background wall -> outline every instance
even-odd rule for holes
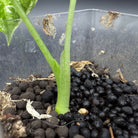
[[[138,0],[78,0],[77,3],[76,8],[77,10],[84,9],[89,9],[93,8],[100,9],[109,10],[113,10],[121,12],[129,13],[134,14],[138,14]],[[36,6],[33,11],[32,11],[30,15],[43,15],[49,13],[61,12],[65,12],[68,11],[69,0],[38,0],[38,2]]]

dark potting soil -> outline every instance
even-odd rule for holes
[[[4,114],[5,116],[9,113],[13,115],[19,115],[23,123],[26,128],[26,138],[111,138],[111,132],[115,138],[138,138],[138,93],[136,85],[132,82],[123,82],[116,78],[112,78],[109,74],[99,73],[99,77],[93,75],[90,69],[86,65],[82,71],[78,72],[73,68],[71,70],[71,84],[70,107],[70,112],[63,115],[61,114],[57,115],[54,109],[56,102],[57,94],[57,90],[55,82],[45,80],[29,82],[25,82],[17,81],[8,86],[7,87],[6,91],[10,93],[12,100],[29,99],[33,101],[32,105],[38,113],[43,114],[47,111],[53,117],[46,119],[40,119],[34,118],[27,112],[26,107],[27,102],[23,100],[16,102],[16,109],[10,108],[5,109]],[[13,122],[11,120],[10,122],[3,120],[2,122],[5,133],[9,132],[11,127],[9,124]],[[39,75],[35,77],[42,77]],[[14,133],[12,137],[10,138],[14,137]]]

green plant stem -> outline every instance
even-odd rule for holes
[[[23,21],[28,29],[30,33],[33,37],[35,41],[39,47],[44,56],[49,64],[51,68],[54,73],[56,80],[60,79],[59,78],[60,67],[56,60],[53,58],[46,46],[38,33],[32,24],[22,8],[18,3],[17,0],[12,0],[12,2],[16,10]]]
[[[78,0],[70,0],[70,3],[68,17],[66,27],[65,40],[65,44],[64,49],[61,55],[60,62],[60,67],[59,65],[55,59],[52,56],[42,40],[37,32],[33,26],[29,19],[24,12],[22,8],[18,3],[16,0],[13,0],[13,4],[16,10],[21,18],[24,22],[28,29],[31,34],[39,47],[41,51],[45,57],[51,68],[54,73],[56,79],[58,91],[58,96],[56,106],[56,110],[58,114],[63,114],[69,111],[70,90],[70,43],[71,39],[72,25],[74,13],[76,2]]]
[[[68,15],[68,17],[66,25],[65,40],[64,50],[61,55],[60,64],[60,80],[58,88],[58,96],[56,106],[56,110],[59,114],[63,114],[69,111],[70,92],[70,44],[71,40],[72,26],[74,13],[76,2],[78,0],[70,0],[69,10]]]

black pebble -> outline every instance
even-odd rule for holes
[[[98,98],[96,97],[94,97],[92,101],[92,105],[95,106],[99,106],[100,102]]]
[[[67,122],[69,122],[73,120],[73,117],[71,112],[68,112],[64,114],[64,120]]]
[[[134,123],[135,119],[136,118],[130,117],[128,120],[129,123]],[[137,124],[137,123],[136,122],[136,124]]]
[[[123,91],[120,87],[115,87],[114,90],[114,94],[119,95],[120,95],[124,92]]]
[[[89,129],[85,127],[86,128],[81,128],[80,131],[81,135],[82,135],[86,138],[90,138],[91,134],[90,135],[90,130]]]
[[[123,89],[124,92],[128,94],[131,94],[132,92],[131,86],[125,86]]]
[[[133,114],[133,112],[132,108],[128,106],[124,106],[123,108],[122,106],[122,111],[128,115],[129,115]]]
[[[116,96],[112,93],[111,93],[107,95],[107,99],[111,102],[115,102],[117,100],[117,96]]]
[[[137,125],[132,123],[129,123],[127,127],[129,131],[137,129]]]
[[[90,106],[90,102],[88,100],[84,100],[86,101],[83,101],[82,105],[84,108],[88,108]]]
[[[91,131],[91,138],[98,138],[99,133],[98,130],[94,129]]]
[[[129,132],[127,130],[123,130],[123,135],[125,138],[129,138]]]
[[[88,126],[86,125],[88,124],[84,121],[78,121],[80,129],[81,128]]]
[[[121,129],[120,128],[116,128],[114,131],[114,134],[117,136],[124,134],[123,133]]]
[[[134,111],[138,111],[138,96],[130,96],[130,101],[131,107],[132,107]]]
[[[98,129],[99,129],[103,127],[103,123],[101,119],[100,118],[95,120],[94,119],[93,126]]]
[[[119,97],[118,100],[118,104],[121,106],[126,106],[128,104],[127,97],[123,95]]]
[[[137,129],[133,129],[131,130],[131,134],[136,135],[138,136],[138,127]]]
[[[77,126],[71,126],[69,129],[69,137],[72,138],[74,137],[72,136],[76,136],[74,135],[79,134],[79,127]]]
[[[113,82],[111,79],[106,79],[106,83],[111,85]]]
[[[100,132],[99,138],[110,138],[110,136],[109,129],[105,128],[102,128],[102,130]]]
[[[123,127],[126,126],[126,121],[121,117],[117,117],[115,118],[114,119],[114,123],[116,123],[118,125]]]
[[[101,119],[105,119],[106,115],[104,112],[100,112],[99,115],[99,116]]]
[[[92,80],[86,79],[84,83],[84,86],[89,89],[91,89],[93,87],[91,81]]]

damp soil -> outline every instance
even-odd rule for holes
[[[55,80],[52,74],[49,78],[44,78],[40,75],[29,76],[27,79],[14,78],[14,81],[6,86],[6,88],[2,91],[0,96],[3,107],[2,106],[0,112],[1,118],[0,117],[3,128],[5,138],[62,138],[138,138],[138,95],[137,86],[132,82],[120,78],[119,75],[111,76],[108,68],[102,68],[93,62],[76,62],[72,64],[71,73],[71,82],[70,107],[70,112],[63,114],[58,115],[55,111],[55,106],[57,98],[57,89]]]

